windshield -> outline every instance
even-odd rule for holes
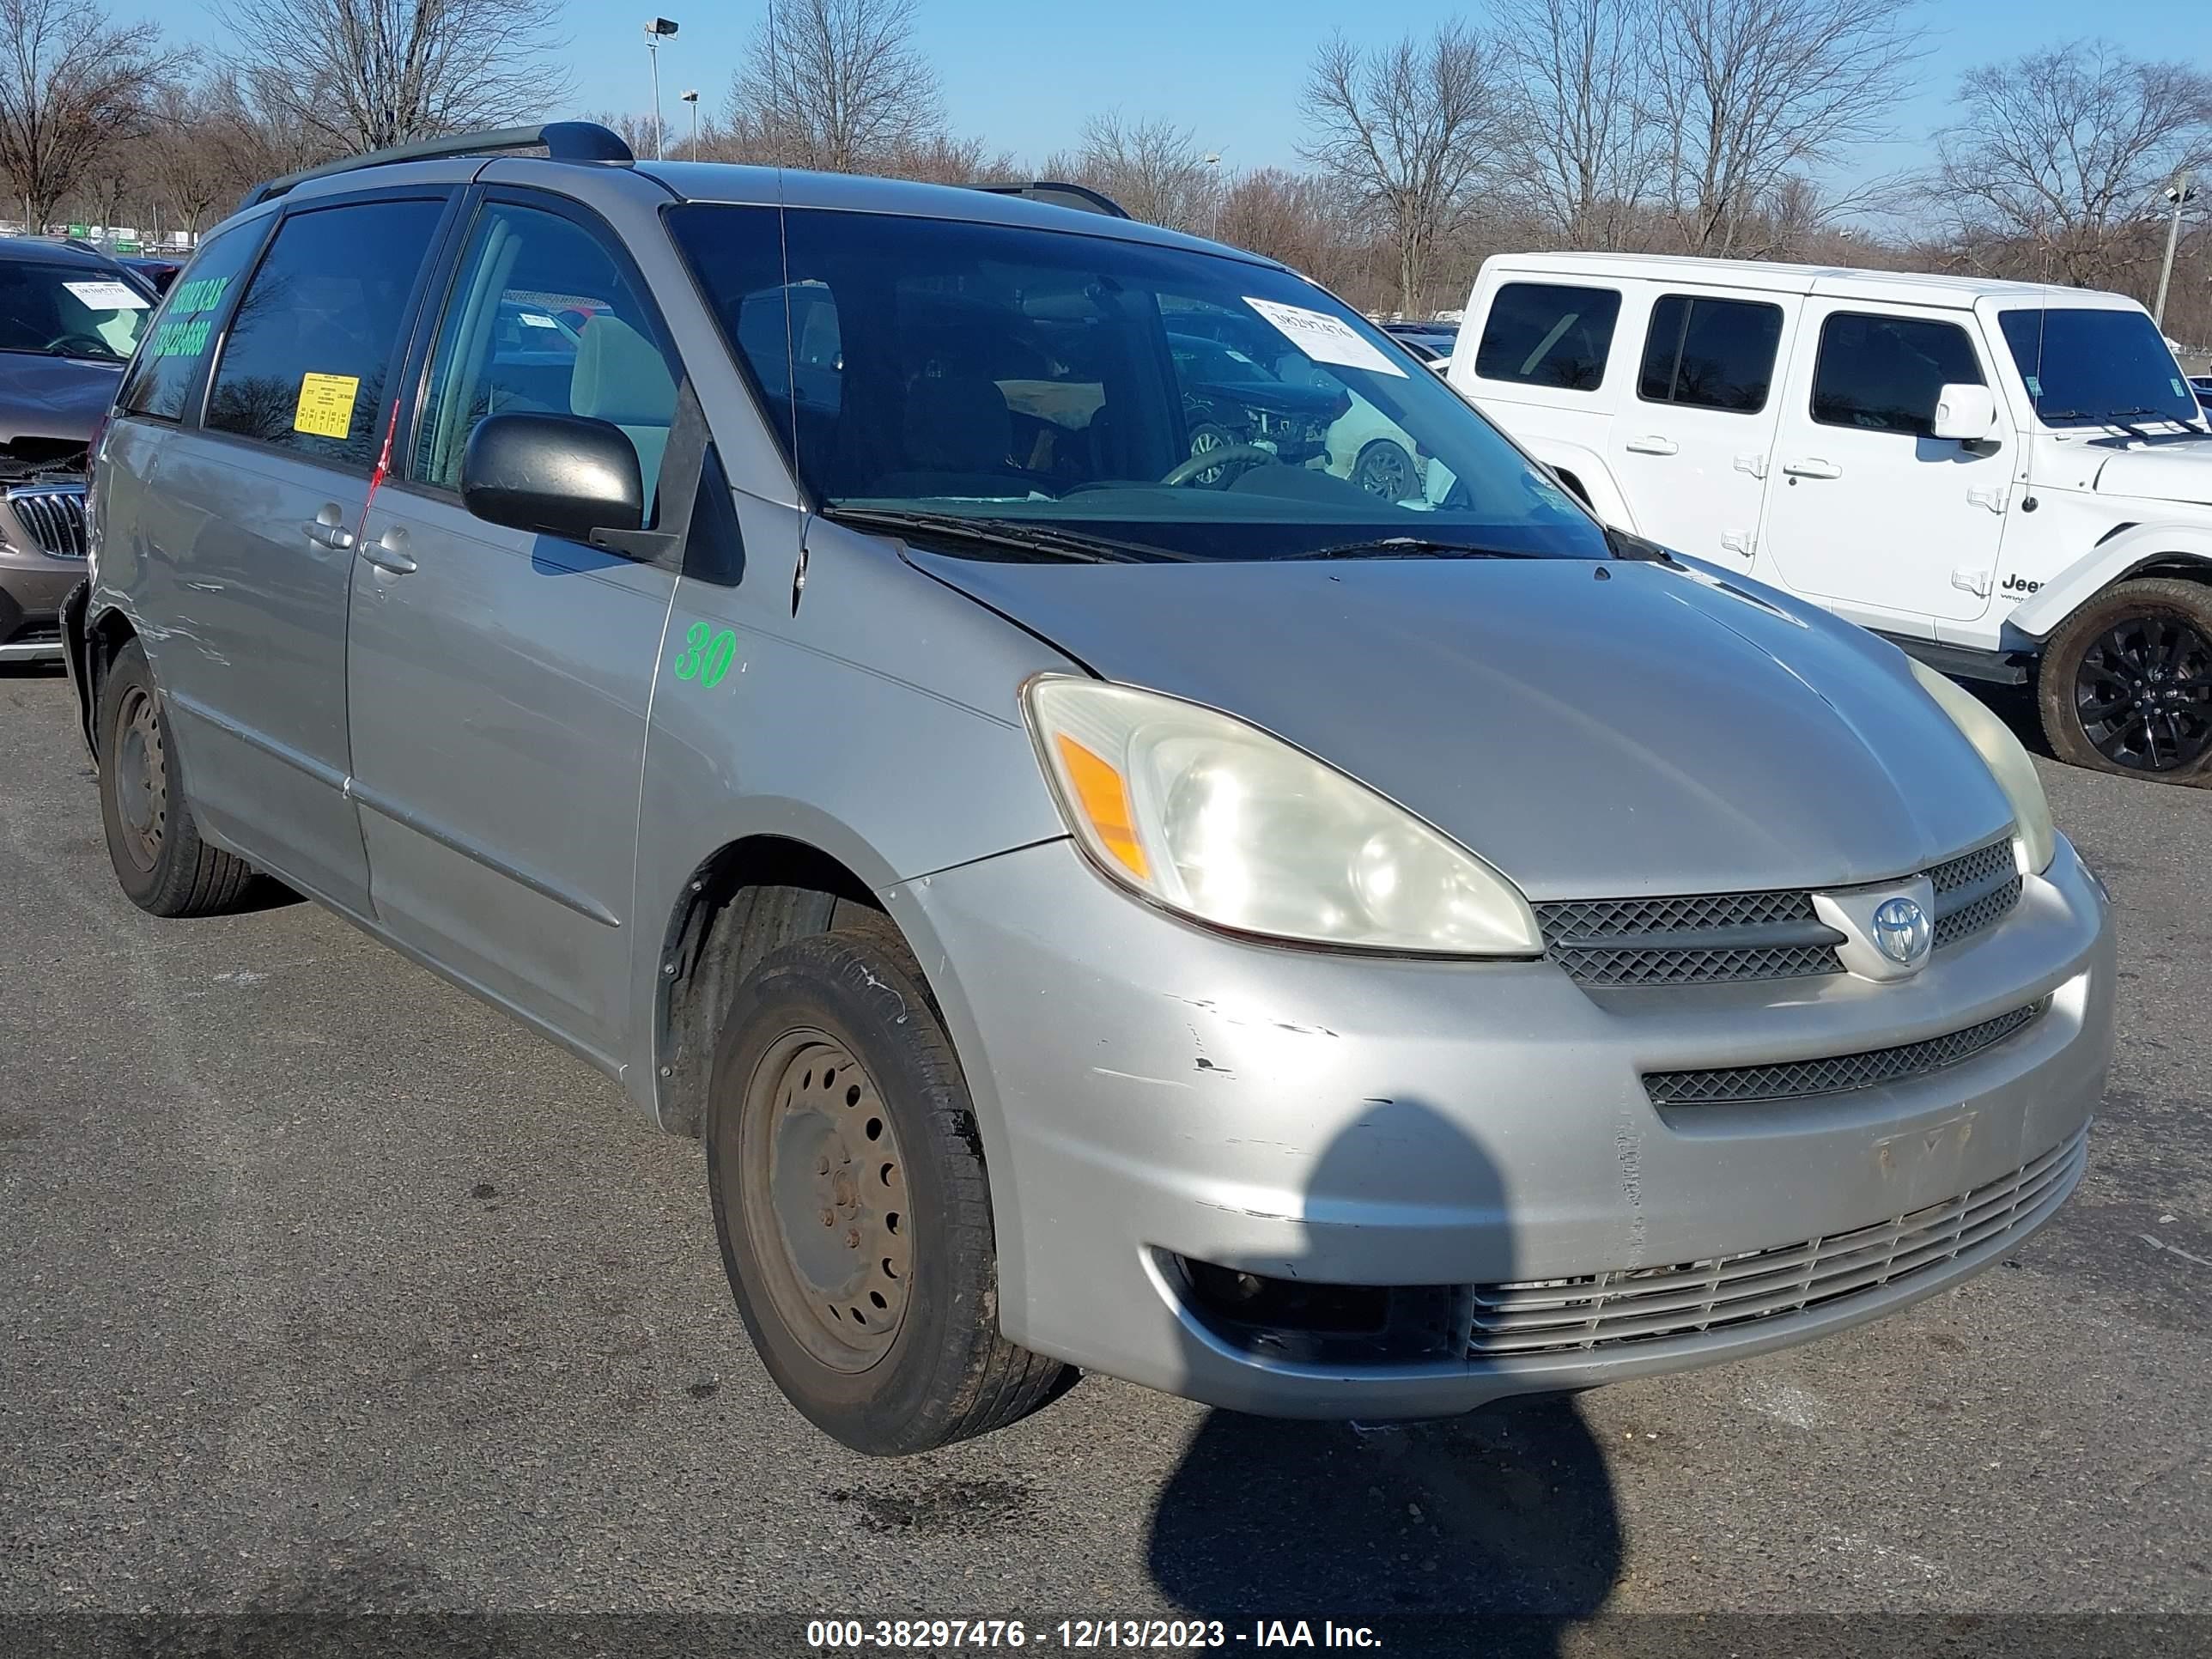
[[[2059,427],[2160,421],[2194,422],[2202,414],[2188,383],[2149,316],[2136,310],[2054,307],[2005,310],[2000,325],[2039,416],[2046,424]]]
[[[131,284],[94,265],[9,259],[0,262],[0,351],[59,356],[118,363],[129,360],[153,303]]]
[[[821,210],[790,210],[780,233],[775,208],[692,204],[670,211],[672,227],[757,389],[808,493],[824,510],[928,515],[1085,534],[1170,556],[1253,561],[1376,543],[1538,556],[1607,557],[1603,532],[1443,383],[1364,319],[1299,277],[1236,258],[1071,232]],[[988,547],[961,537],[955,550],[988,555]]]

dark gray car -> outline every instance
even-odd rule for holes
[[[88,446],[107,411],[154,301],[153,291],[113,261],[91,251],[40,240],[0,238],[0,661],[61,658],[59,611],[65,595],[85,575],[84,496]]]
[[[725,1267],[766,1366],[804,1413],[854,1447],[909,1452],[1012,1421],[1087,1367],[1235,1408],[1284,1414],[1419,1416],[1756,1352],[1844,1328],[1929,1296],[2010,1251],[2072,1191],[2111,1055],[2113,946],[2102,889],[2060,835],[2021,745],[1972,698],[1823,611],[1606,531],[1450,390],[1335,299],[1273,262],[1135,223],[980,191],[714,166],[634,164],[608,133],[559,128],[548,158],[420,154],[280,185],[213,234],[162,309],[97,458],[92,583],[72,610],[73,660],[118,878],[156,915],[220,911],[263,869],[619,1078],[647,1121],[704,1140]],[[1194,455],[1175,338],[1247,326],[1407,434],[1423,461],[1378,495],[1259,425]]]

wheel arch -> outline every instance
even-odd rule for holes
[[[2160,576],[2212,585],[2212,527],[2190,524],[2150,524],[2130,526],[2106,538],[2045,583],[2040,590],[2015,608],[2007,619],[2007,628],[2039,646],[2076,611],[2116,583],[2134,578]]]
[[[88,616],[79,629],[64,627],[64,649],[70,659],[70,678],[77,701],[80,727],[89,751],[98,759],[97,709],[109,670],[125,648],[140,636],[133,623],[120,608],[111,604]]]

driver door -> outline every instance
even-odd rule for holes
[[[649,702],[676,577],[672,570],[579,543],[495,526],[472,516],[458,495],[463,454],[476,422],[509,410],[579,416],[616,424],[635,448],[650,502],[673,418],[680,367],[642,285],[605,229],[568,204],[519,192],[483,199],[466,234],[433,343],[404,475],[377,495],[355,567],[347,667],[354,771],[376,915],[400,939],[613,1070],[625,1041],[640,782]]]

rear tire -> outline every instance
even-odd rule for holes
[[[2053,633],[2043,653],[2038,678],[2038,702],[2043,728],[2056,756],[2070,763],[2105,772],[2199,787],[2212,783],[2212,586],[2170,578],[2152,578],[2119,583],[2082,605]]]
[[[838,933],[801,939],[768,955],[738,989],[726,1018],[710,1083],[706,1139],[710,1191],[724,1263],[740,1314],[770,1376],[809,1421],[853,1449],[874,1455],[912,1455],[1006,1426],[1048,1401],[1066,1380],[1067,1367],[1009,1343],[999,1333],[997,1260],[989,1194],[972,1106],[950,1043],[902,948],[875,939]]]
[[[112,866],[124,891],[139,908],[158,916],[174,918],[221,915],[242,908],[255,873],[244,860],[207,844],[199,835],[191,811],[167,714],[141,643],[133,640],[117,655],[102,684],[97,715],[99,789],[104,828]]]

